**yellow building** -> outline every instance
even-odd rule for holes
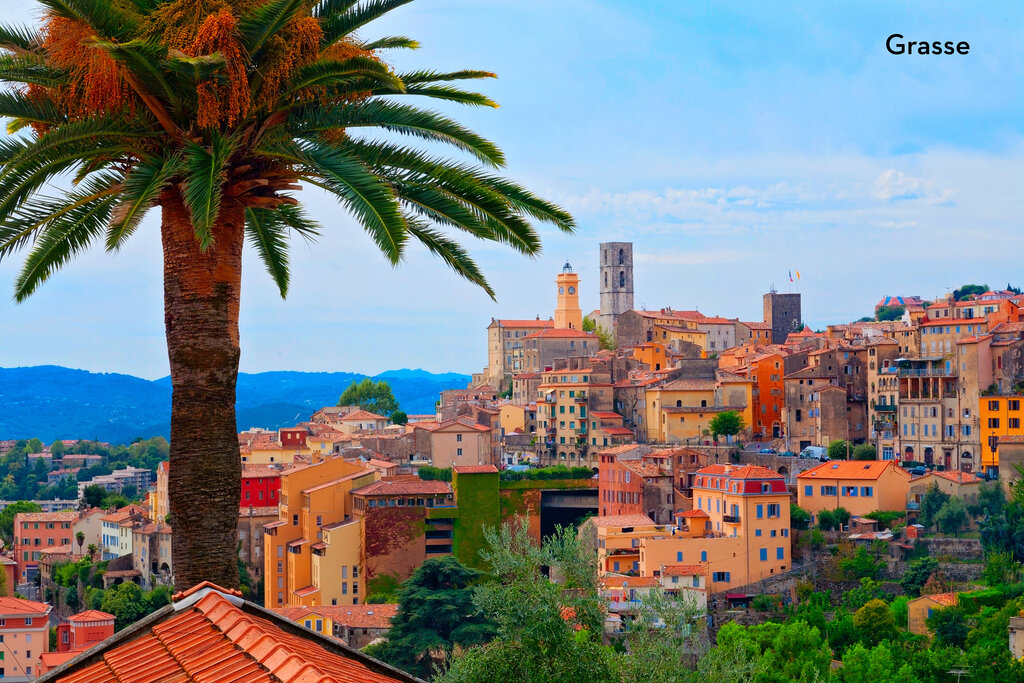
[[[911,477],[910,473],[897,465],[895,461],[830,461],[801,473],[797,477],[798,505],[811,513],[812,517],[822,510],[833,510],[842,507],[855,516],[862,516],[877,510],[905,510]]]
[[[648,366],[650,370],[657,371],[669,367],[669,362],[665,344],[651,342],[639,344],[633,347],[633,358],[638,361]]]
[[[908,502],[920,504],[933,484],[941,491],[949,495],[960,498],[968,505],[976,503],[982,480],[974,474],[960,471],[931,471],[923,476],[912,479],[909,488]]]
[[[582,312],[579,302],[579,276],[573,271],[571,266],[567,261],[561,273],[556,276],[556,284],[558,292],[556,308],[554,312],[554,328],[559,329],[569,329],[582,330]]]
[[[598,517],[588,522],[596,525],[598,538],[599,570],[603,573],[631,573],[644,577],[661,577],[670,567],[689,566],[686,576],[701,576],[701,589],[712,593],[754,582],[785,571],[791,567],[790,520],[790,497],[783,477],[770,469],[754,466],[711,465],[697,471],[694,476],[693,491],[695,508],[677,515],[679,522],[676,526],[661,527],[644,515]]]
[[[937,610],[956,606],[958,602],[957,593],[942,593],[938,594],[924,595],[911,601],[907,604],[908,616],[908,631],[918,635],[930,635],[926,622],[929,617]]]
[[[461,418],[444,422],[430,429],[430,443],[432,466],[440,468],[448,468],[458,465],[477,465],[492,464],[491,441],[491,429],[462,416]]]
[[[588,417],[591,410],[610,411],[613,403],[613,392],[609,373],[589,366],[543,372],[537,402],[537,414],[538,430],[544,437],[541,460],[545,464],[584,465],[593,460],[593,456],[588,456],[589,433]],[[575,361],[585,359],[569,359]]]
[[[355,572],[359,576],[360,543],[353,541],[355,530],[347,527],[339,531],[333,524],[353,520],[351,490],[379,480],[379,472],[346,461],[337,456],[310,465],[302,466],[283,472],[281,479],[279,520],[265,525],[264,544],[265,603],[268,607],[281,606],[332,604],[353,604],[359,593],[342,593],[342,584],[336,580],[343,567],[356,567]],[[314,563],[317,569],[314,581]]]
[[[1022,411],[1021,407],[1024,402],[1024,395],[1001,395],[999,396],[981,396],[979,410],[982,456],[981,466],[983,469],[998,468],[999,464],[998,450],[994,447],[996,440],[999,436],[1024,435],[1024,429],[1021,424]]]
[[[647,389],[645,402],[647,441],[657,443],[684,443],[688,440],[698,442],[709,428],[710,422],[719,412],[734,411],[740,413],[747,428],[753,423],[752,402],[753,380],[722,370],[717,370],[714,378],[690,379],[680,379]]]
[[[696,322],[679,320],[667,325],[659,324],[655,325],[653,332],[653,340],[670,346],[675,342],[684,342],[693,344],[699,347],[702,351],[706,352],[708,343],[708,333],[696,328]]]

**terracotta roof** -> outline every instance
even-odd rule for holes
[[[922,596],[922,598],[929,598],[939,604],[947,607],[958,605],[958,596],[956,593],[948,592],[946,593],[941,593]]]
[[[191,605],[167,607],[76,658],[43,679],[74,683],[151,683],[155,681],[230,681],[252,683],[278,681],[284,683],[325,683],[337,681],[376,683],[418,680],[326,637],[310,633],[286,619],[213,590]]]
[[[401,481],[381,480],[354,490],[352,495],[436,495],[453,493],[448,482],[436,481]]]
[[[649,517],[641,514],[633,514],[629,515],[610,515],[594,517],[589,519],[599,528],[616,527],[652,526],[657,524]]]
[[[615,419],[620,420],[624,419],[623,416],[615,412],[607,411],[591,411],[590,415],[593,417],[596,417],[600,419]]]
[[[931,474],[959,484],[979,484],[982,480],[974,474],[960,471],[933,471]]]
[[[619,460],[622,466],[642,477],[649,477],[670,476],[670,472],[661,470],[662,468],[655,464],[638,460]]]
[[[364,410],[360,409],[339,417],[339,421],[378,420],[386,420],[389,418]]]
[[[78,622],[105,621],[114,620],[116,616],[97,610],[87,610],[68,617],[68,622]]]
[[[701,565],[665,565],[662,570],[662,576],[681,576],[706,575],[706,568]]]
[[[252,465],[244,464],[242,471],[241,478],[254,478],[263,477],[276,478],[281,476],[282,471],[265,465]]]
[[[642,577],[620,576],[607,575],[601,578],[602,584],[607,588],[613,587],[618,588],[626,587],[631,588],[656,587],[660,584],[656,577]]]
[[[71,510],[67,510],[56,512],[24,512],[15,514],[15,520],[18,522],[40,522],[75,521],[78,517],[78,512]]]
[[[145,514],[148,510],[140,506],[132,504],[119,509],[115,513],[109,514],[100,519],[104,522],[115,522],[119,524],[127,520],[134,515]]]
[[[389,629],[391,625],[390,621],[398,611],[398,604],[365,604],[363,605],[341,606],[315,606],[310,609],[315,613],[323,615],[336,623],[355,628]]]
[[[615,426],[609,427],[601,427],[600,430],[610,435],[615,436],[633,436],[633,431],[627,428],[623,427]]]
[[[752,330],[771,330],[772,328],[770,324],[766,322],[756,322],[738,321],[743,325],[747,327]]]
[[[843,479],[866,480],[877,480],[887,469],[891,468],[895,471],[906,473],[909,480],[909,473],[895,465],[895,461],[832,461],[824,463],[801,473],[796,477],[800,479]]]
[[[462,474],[487,473],[498,473],[498,469],[493,465],[478,465],[476,466],[454,466],[453,469],[455,473]]]
[[[317,586],[313,586],[311,585],[294,591],[294,594],[299,597],[305,597],[319,592],[320,588]]]
[[[679,379],[668,382],[659,388],[669,391],[684,391],[703,390],[706,391],[716,389],[716,381],[713,379]]]
[[[687,518],[698,518],[709,517],[708,513],[700,509],[692,509],[677,514],[678,517]]]
[[[715,464],[697,470],[697,474],[725,475],[735,479],[783,479],[782,475],[768,468],[759,466],[734,466]]]
[[[16,598],[10,597],[0,597],[0,616],[4,617],[33,616],[41,614],[48,614],[53,607],[49,604]]]
[[[598,338],[593,334],[574,329],[563,328],[561,329],[546,329],[526,335],[525,339],[538,338],[581,338],[595,340]]]
[[[494,321],[503,327],[521,327],[553,328],[554,324],[553,320],[541,320],[537,319],[531,320],[502,319],[498,319]]]
[[[490,432],[491,428],[473,422],[467,418],[459,418],[457,419],[449,420],[442,423],[430,431],[434,431],[448,429],[456,425],[459,425],[464,427],[473,429],[479,432]]]
[[[1024,443],[1024,435],[998,435],[998,443],[1001,444],[1007,443],[1008,444],[1013,444]]]

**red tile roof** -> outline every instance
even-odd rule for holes
[[[706,568],[701,565],[666,565],[662,570],[662,574],[665,576],[681,576],[706,575]]]
[[[57,672],[53,680],[69,683],[135,683],[205,681],[316,683],[343,681],[382,683],[393,681],[414,681],[413,677],[393,669],[327,638],[304,632],[290,622],[248,605],[235,605],[230,598],[217,592],[210,592],[191,605],[159,612],[155,623],[145,621],[122,632],[121,638],[89,651]]]
[[[624,419],[623,416],[615,412],[607,411],[591,411],[591,416],[596,417],[600,419],[615,419],[620,420]]]
[[[633,514],[629,515],[609,515],[594,517],[590,519],[598,528],[619,527],[652,526],[657,524],[649,517],[641,514]]]
[[[56,512],[26,512],[18,513],[14,516],[17,522],[42,522],[75,521],[78,517],[78,512],[71,510],[67,510]]]
[[[406,480],[401,481],[381,480],[352,491],[352,495],[439,495],[452,493],[452,489],[448,483],[440,481],[428,481]]]
[[[830,461],[798,474],[797,479],[843,479],[866,480],[877,480],[887,469],[891,468],[895,471],[905,473],[909,480],[909,473],[895,465],[895,461]]]
[[[950,592],[944,593],[932,594],[923,596],[931,599],[937,603],[946,607],[958,605],[958,594]]]
[[[30,617],[42,614],[48,614],[52,608],[49,604],[16,598],[10,597],[0,597],[0,617],[16,617],[25,616]]]
[[[659,580],[655,577],[644,577],[616,576],[608,575],[601,578],[602,585],[607,588],[634,588],[655,587],[659,585]]]
[[[614,426],[608,427],[601,427],[600,430],[610,435],[615,436],[633,436],[633,431],[629,429],[624,427]]]
[[[979,484],[982,480],[974,474],[960,471],[933,471],[931,474],[959,484]]]
[[[462,474],[487,473],[498,473],[498,469],[493,465],[478,465],[476,466],[454,466],[453,469],[455,473]]]
[[[364,420],[371,420],[375,421],[382,420],[387,420],[387,417],[383,416],[364,410],[359,409],[340,417],[336,418],[341,422]]]
[[[768,468],[759,466],[735,466],[715,464],[697,470],[697,474],[726,475],[734,479],[783,479],[782,475]]]
[[[561,329],[547,329],[532,333],[525,336],[526,339],[537,338],[581,338],[595,340],[598,338],[593,334],[574,329],[563,328]]]
[[[87,610],[68,617],[68,622],[74,622],[109,621],[114,620],[116,616],[97,610]]]
[[[691,509],[681,513],[677,513],[677,516],[684,518],[694,518],[709,517],[708,513],[700,509]]]
[[[528,328],[532,327],[541,328],[553,328],[555,323],[551,320],[540,320],[538,319],[530,320],[502,319],[498,319],[494,321],[503,327],[522,328],[524,327]]]

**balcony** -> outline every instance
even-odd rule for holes
[[[898,410],[896,405],[877,405],[873,407],[875,411],[881,413],[894,413]]]
[[[900,377],[956,377],[956,371],[951,367],[948,369],[944,367],[934,367],[932,368],[900,368],[898,373]]]
[[[723,522],[731,524],[740,524],[740,515],[723,515]]]

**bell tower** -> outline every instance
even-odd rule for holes
[[[582,313],[579,302],[579,277],[573,270],[568,260],[564,266],[561,273],[556,276],[557,293],[557,304],[554,314],[554,328],[582,330]]]

